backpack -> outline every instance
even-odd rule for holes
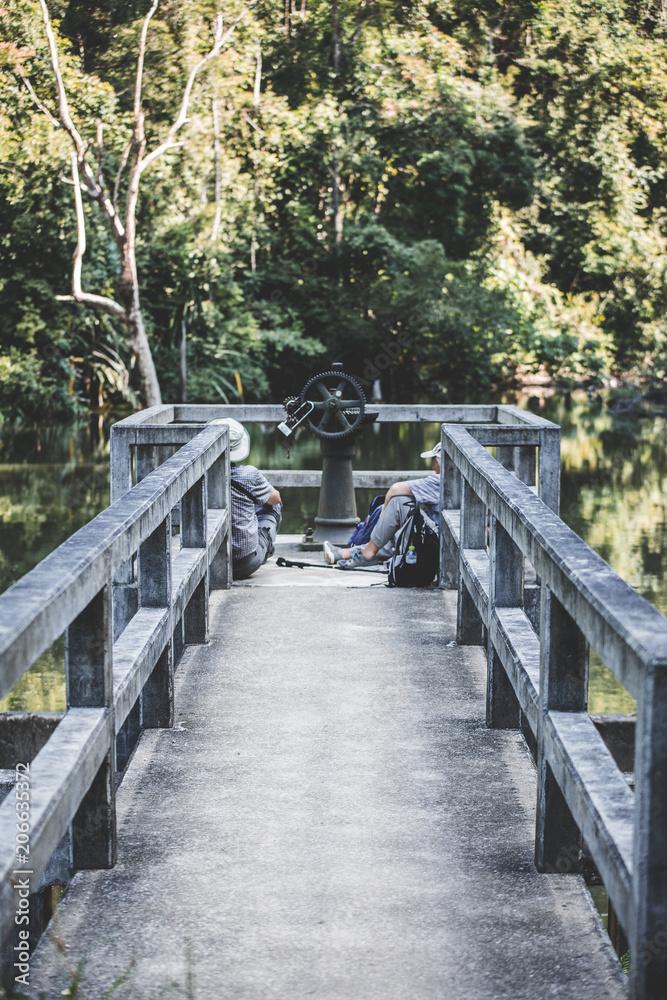
[[[370,539],[372,531],[382,511],[384,502],[384,495],[378,495],[373,500],[370,505],[368,514],[365,520],[358,523],[349,540],[348,545],[365,545]]]
[[[395,551],[389,562],[389,570],[388,587],[429,587],[438,573],[439,563],[439,540],[436,526],[430,518],[421,511],[419,503],[414,502],[407,520],[397,533],[395,540]],[[407,563],[408,549],[413,546],[417,557],[415,563]]]

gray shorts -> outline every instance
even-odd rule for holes
[[[371,540],[378,548],[380,557],[389,558],[393,552],[393,540],[396,533],[405,522],[414,505],[414,496],[396,496],[391,498],[379,517],[371,534]]]
[[[234,559],[232,566],[233,580],[239,580],[246,579],[259,569],[274,551],[274,543],[281,521],[282,504],[270,505],[266,504],[261,508],[257,510],[258,528],[258,543],[255,551],[239,559]]]

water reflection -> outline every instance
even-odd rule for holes
[[[560,424],[562,436],[562,518],[625,579],[665,614],[667,610],[667,587],[662,570],[667,554],[667,421],[661,415],[643,419],[612,415],[603,398],[580,393],[564,396],[511,399]],[[17,433],[4,429],[0,445],[0,592],[10,585],[109,503],[109,455],[108,428],[92,424]],[[367,427],[357,442],[355,469],[429,469],[429,463],[418,457],[439,439],[438,424],[384,424]],[[271,425],[249,425],[251,441],[250,463],[269,469],[316,469],[321,467],[319,441],[306,431],[300,434],[287,455],[284,437]],[[55,644],[11,694],[12,708],[63,708],[62,644]],[[632,712],[635,703],[594,655],[591,658],[590,711]],[[310,489],[286,489],[283,531],[296,534],[312,523],[317,510],[318,491]],[[357,491],[358,514],[364,514],[374,491]],[[0,710],[7,710],[10,702],[5,698]]]
[[[561,517],[627,581],[663,613],[667,613],[667,588],[662,570],[667,552],[667,475],[666,420],[662,415],[644,419],[615,418],[600,399],[591,407],[584,392],[576,396],[568,409],[561,400],[554,399],[540,412],[561,425],[562,442]]]
[[[0,700],[0,711],[48,711],[53,712],[64,711],[66,706],[66,693],[64,653],[64,636],[61,636],[32,666],[4,699]]]
[[[667,586],[663,571],[667,555],[667,422],[662,415],[640,417],[626,412],[615,416],[604,396],[597,395],[590,399],[584,391],[540,400],[539,413],[561,425],[561,515],[564,521],[596,551],[634,588],[663,613],[667,613]],[[636,708],[633,700],[592,652],[589,708],[591,712],[632,712]]]
[[[86,425],[55,427],[17,433],[4,430],[0,443],[0,593],[8,587],[107,505],[109,501],[109,456],[108,429],[99,430],[96,423],[93,431]]]

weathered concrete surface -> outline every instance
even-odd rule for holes
[[[332,567],[327,568],[321,552],[301,552],[300,547],[301,535],[279,535],[276,540],[274,555],[261,570],[248,580],[236,582],[234,587],[335,587],[345,589],[378,585],[382,587],[386,584],[386,575],[376,572],[358,572],[342,571]],[[278,567],[275,560],[282,555],[289,560],[320,564],[322,568],[292,568]],[[328,614],[331,608],[326,605],[323,613]],[[338,599],[332,596],[330,600],[334,601]]]
[[[484,724],[484,664],[481,649],[450,646],[455,633],[455,598],[452,594],[351,587],[337,588],[271,586],[265,584],[212,594],[210,646],[187,649],[177,674],[178,723],[174,730],[144,733],[119,793],[119,863],[113,871],[77,874],[58,913],[69,967],[86,958],[82,989],[93,999],[135,961],[134,971],[118,996],[144,1000],[168,996],[215,1000],[290,1000],[313,997],[335,1000],[608,1000],[625,997],[625,981],[579,877],[537,874],[533,865],[535,776],[525,745],[514,731],[489,731]],[[70,982],[56,949],[45,941],[32,961],[32,990],[57,998]]]
[[[0,714],[0,768],[13,770],[18,761],[32,761],[45,744],[54,731],[63,714],[55,712],[16,712]]]

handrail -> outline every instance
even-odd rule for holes
[[[368,409],[377,416],[377,422],[437,422],[462,423],[483,444],[501,449],[502,463],[508,467],[520,466],[519,473],[526,482],[536,483],[536,448],[539,456],[539,491],[546,503],[558,512],[560,481],[560,427],[545,418],[511,405],[445,404],[424,404],[402,405],[379,404]],[[111,429],[111,465],[112,499],[119,497],[148,470],[155,468],[172,447],[179,447],[199,433],[209,420],[226,416],[248,423],[276,424],[285,417],[283,406],[268,404],[165,404],[145,410],[113,425]],[[353,470],[353,481],[356,488],[386,488],[399,479],[411,479],[430,474],[428,470]],[[314,488],[321,486],[322,473],[318,470],[284,470],[262,470],[277,488],[301,487]]]
[[[538,782],[535,862],[541,871],[581,871],[583,839],[598,868],[631,946],[631,995],[636,1000],[663,997],[667,971],[667,871],[665,867],[667,797],[667,619],[634,591],[526,485],[498,464],[465,427],[442,424],[441,578],[443,586],[458,587],[457,641],[487,646],[487,723],[494,728],[518,728],[525,719],[537,744]],[[588,644],[592,645],[617,678],[638,699],[634,795],[587,713]],[[526,605],[525,560],[535,569],[539,585],[540,620]]]
[[[145,480],[94,518],[58,547],[0,597],[0,655],[2,666],[0,677],[0,699],[9,691],[31,663],[57,639],[72,620],[87,604],[89,594],[98,592],[109,574],[113,575],[134,553],[182,496],[223,453],[223,427],[213,425],[200,432],[198,438],[158,468],[149,481]]]
[[[163,404],[151,407],[130,416],[114,426],[127,429],[145,424],[204,423],[214,418],[231,417],[243,422],[278,423],[285,418],[285,410],[281,404]],[[516,411],[518,422],[530,423],[533,419],[546,424],[545,419],[514,407],[472,404],[368,404],[367,411],[376,414],[376,422],[429,422],[440,423],[444,420],[451,422],[467,422],[473,420],[492,423],[499,420],[498,409]],[[499,422],[516,422],[510,415]]]
[[[229,516],[229,455],[227,426],[213,426],[202,429],[189,443],[50,554],[0,598],[0,697],[10,690],[40,654],[66,630],[67,711],[30,766],[30,829],[29,880],[33,888],[62,839],[71,828],[73,868],[112,868],[116,857],[114,741],[135,705],[139,705],[143,727],[170,727],[173,723],[174,661],[180,644],[207,641],[209,588],[231,586],[231,536]],[[0,936],[4,938],[13,922],[17,904],[16,804],[10,795],[0,806]],[[172,553],[171,511],[181,503],[180,552]],[[125,590],[134,589],[134,607],[129,614]]]

